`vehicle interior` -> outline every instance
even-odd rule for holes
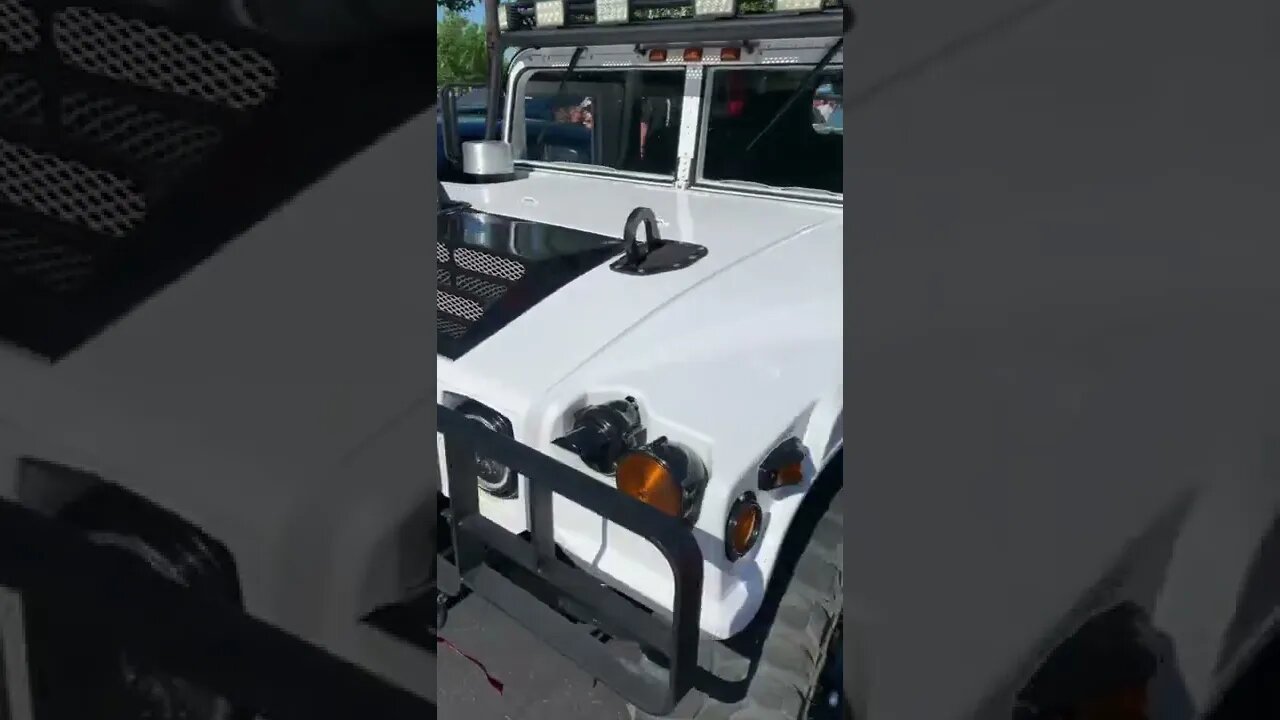
[[[667,70],[578,71],[561,87],[564,72],[534,70],[525,86],[525,104],[522,110],[527,126],[525,142],[513,148],[517,159],[570,162],[598,165],[625,171],[675,176],[684,72]],[[556,110],[579,103],[590,98],[591,128],[555,115]],[[549,107],[552,127],[544,130],[531,120],[546,118]]]
[[[515,138],[514,156],[519,159],[602,166],[616,170],[674,177],[676,171],[685,73],[678,70],[577,70],[563,86],[564,71],[533,70],[524,87],[524,136]],[[744,181],[778,187],[794,187],[842,193],[843,130],[821,123],[817,103],[839,103],[842,68],[828,68],[809,80],[809,68],[726,68],[712,71],[702,178],[717,181]],[[819,93],[808,89],[821,84],[834,89]],[[576,116],[565,112],[576,108]]]
[[[814,93],[808,93],[793,101],[793,97],[807,74],[806,70],[727,69],[714,71],[702,177],[709,180],[740,180],[780,187],[801,187],[843,193],[843,133],[821,132],[814,124]],[[824,70],[822,75],[840,77],[839,70]],[[768,125],[780,111],[781,115],[771,129]]]

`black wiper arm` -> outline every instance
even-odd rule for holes
[[[792,106],[807,93],[812,93],[816,87],[815,83],[819,75],[833,59],[843,46],[843,37],[832,45],[800,85],[773,116],[763,129],[747,144],[744,154],[751,151],[754,147],[766,134],[770,132]]]
[[[555,103],[563,96],[564,91],[582,56],[585,50],[585,47],[577,47],[574,51],[571,57],[568,65],[555,93],[552,98],[553,114]],[[543,127],[538,136],[535,143],[535,147],[541,147],[545,134],[552,123],[547,123]],[[554,122],[554,116],[551,121]]]

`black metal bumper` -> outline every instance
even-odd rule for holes
[[[438,431],[444,435],[450,500],[445,520],[449,525],[452,557],[438,557],[437,570],[440,590],[450,596],[468,590],[485,598],[553,648],[642,710],[659,715],[670,713],[691,687],[696,669],[703,576],[702,555],[688,526],[548,456],[468,420],[454,410],[437,405]],[[637,606],[592,577],[556,556],[552,497],[557,494],[649,540],[662,552],[673,574],[675,593],[670,622]],[[478,513],[479,490],[474,469],[476,450],[482,448],[483,455],[507,466],[528,479],[528,497],[515,500],[529,503],[529,539],[512,534]],[[665,680],[635,668],[597,639],[597,630],[619,639],[633,641],[666,659],[668,672]],[[561,611],[569,611],[578,622],[569,619]]]

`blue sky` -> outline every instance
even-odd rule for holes
[[[483,12],[483,7],[482,0],[477,0],[476,4],[466,14],[467,17],[474,22],[480,22]],[[443,14],[443,10],[438,10],[437,15],[438,20],[442,18]]]

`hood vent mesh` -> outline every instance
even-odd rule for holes
[[[528,269],[523,261],[493,251],[477,249],[473,247],[451,247],[437,240],[436,248],[437,270],[436,310],[438,335],[454,339],[461,339],[508,290],[526,276]]]

